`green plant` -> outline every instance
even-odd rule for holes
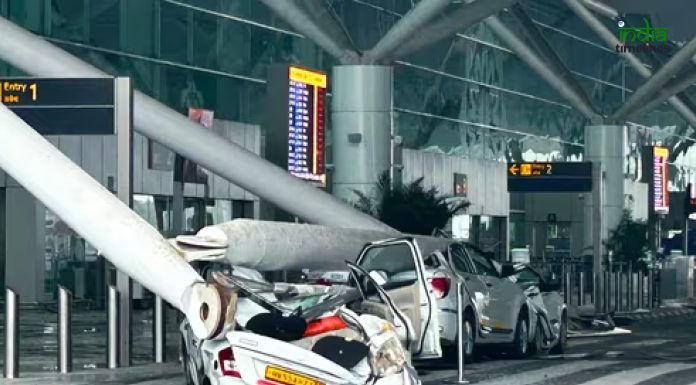
[[[648,225],[643,221],[636,221],[629,210],[624,210],[620,221],[615,229],[611,230],[608,239],[604,242],[607,260],[610,252],[612,253],[612,262],[630,262],[637,266],[641,266],[645,255],[648,250],[648,241],[647,237],[648,231]]]
[[[434,231],[443,229],[454,214],[469,207],[470,203],[466,200],[451,204],[447,202],[447,197],[443,195],[434,187],[426,189],[423,185],[423,177],[407,184],[392,185],[389,174],[385,172],[379,176],[373,195],[368,195],[360,191],[352,190],[358,198],[354,205],[359,210],[373,216],[395,229],[408,234],[431,235]]]

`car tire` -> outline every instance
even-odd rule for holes
[[[464,335],[462,340],[464,345],[463,347],[464,357],[464,362],[467,364],[474,363],[476,356],[476,345],[475,347],[476,337],[475,324],[473,321],[471,316],[467,316],[464,323],[463,327]]]
[[[197,385],[194,381],[193,374],[195,371],[192,372],[191,369],[192,362],[188,352],[186,342],[182,336],[181,341],[181,361],[184,374],[186,382],[186,385]]]
[[[526,358],[529,354],[529,330],[527,318],[523,316],[523,313],[520,313],[517,320],[513,342],[512,346],[511,351],[513,358],[518,359]]]
[[[474,327],[473,315],[467,315],[463,327],[465,333],[463,341],[464,343],[464,357],[467,364],[475,362],[477,359],[477,350],[475,345],[476,339],[476,333]],[[444,358],[449,362],[458,363],[459,353],[458,348],[459,338],[456,336],[454,343],[444,348]]]
[[[544,343],[543,332],[541,321],[538,321],[536,325],[534,338],[529,344],[528,351],[529,356],[534,356],[543,353],[543,347]]]
[[[567,349],[567,338],[568,330],[567,313],[563,312],[561,319],[561,324],[559,328],[560,336],[558,342],[551,348],[550,353],[555,354],[564,354]]]

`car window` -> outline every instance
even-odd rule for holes
[[[464,247],[460,244],[452,244],[449,248],[450,253],[453,266],[455,270],[466,273],[475,274],[475,270],[465,251]]]
[[[497,271],[494,266],[488,258],[481,252],[477,249],[469,245],[466,246],[466,251],[469,256],[474,264],[476,271],[478,275],[491,276],[498,276]]]
[[[365,255],[360,261],[359,266],[369,273],[376,272],[383,278],[385,282],[383,286],[393,287],[394,286],[402,286],[399,284],[412,284],[417,278],[416,267],[411,248],[407,243],[397,243],[395,244],[373,247],[366,251]]]
[[[538,287],[541,283],[541,277],[535,272],[529,268],[524,268],[511,277],[518,285],[524,289],[534,286]]]

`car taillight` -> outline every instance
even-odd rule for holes
[[[332,286],[332,282],[329,280],[324,278],[320,278],[316,280],[316,283],[317,285]]]
[[[446,277],[435,277],[430,280],[431,285],[433,289],[437,299],[441,299],[447,296],[450,289],[450,279]]]
[[[231,346],[222,350],[218,354],[218,358],[223,376],[230,376],[232,377],[241,378],[241,375],[237,368],[234,355]]]

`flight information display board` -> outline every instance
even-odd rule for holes
[[[33,128],[43,135],[115,135],[115,87],[113,78],[0,78],[0,101]]]
[[[291,65],[277,65],[269,67],[267,90],[266,143],[266,157],[275,164],[285,169],[294,176],[324,187],[326,183],[325,156],[325,103],[327,83],[327,75],[318,71]]]
[[[592,189],[592,162],[519,162],[517,163],[508,163],[507,176],[508,174],[508,192],[590,192]]]

